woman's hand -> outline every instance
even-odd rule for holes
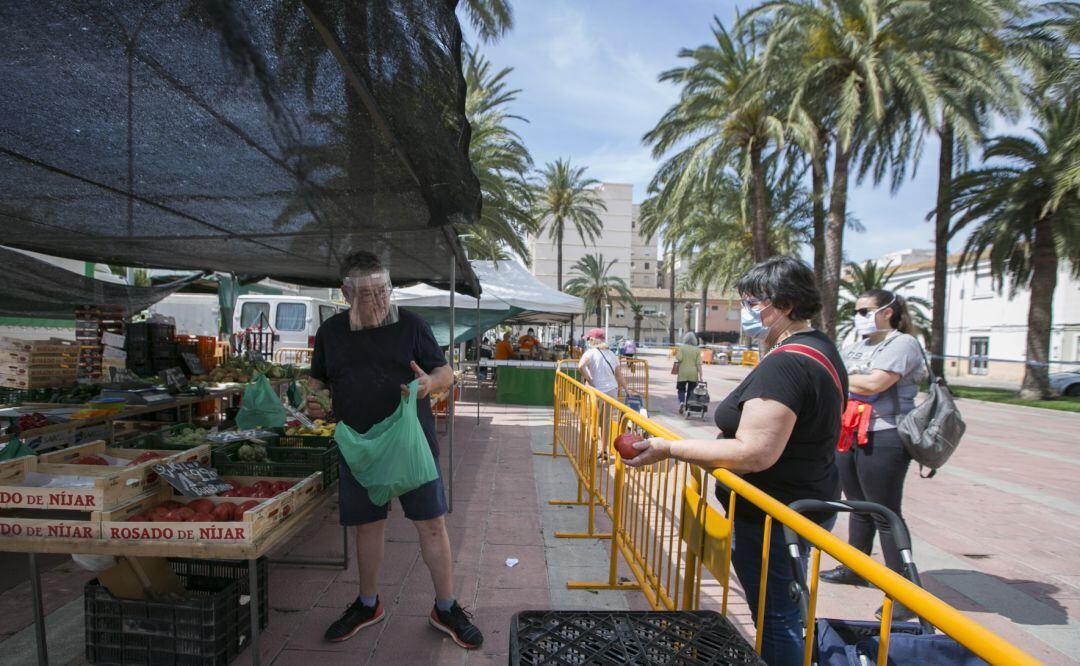
[[[670,441],[660,438],[651,438],[633,443],[633,447],[640,452],[634,457],[629,459],[623,459],[623,464],[630,467],[640,467],[664,460],[670,457]]]

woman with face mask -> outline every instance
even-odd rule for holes
[[[901,507],[903,484],[911,459],[904,448],[897,431],[897,421],[913,409],[919,381],[926,375],[923,353],[919,343],[912,335],[913,329],[904,299],[890,291],[875,289],[862,294],[855,303],[854,328],[858,341],[845,348],[843,356],[849,375],[849,414],[861,410],[847,425],[855,431],[850,439],[842,438],[837,456],[844,495],[850,500],[864,500],[882,504],[902,516]],[[902,574],[902,566],[887,520],[851,513],[849,519],[849,544],[870,555],[876,530],[880,538],[885,561],[895,571]],[[866,585],[865,581],[847,567],[841,566],[821,574],[820,579],[839,584]],[[910,619],[914,614],[898,604],[894,604],[894,619]]]
[[[684,413],[686,397],[692,394],[697,385],[701,381],[702,367],[702,356],[695,333],[689,330],[683,337],[682,343],[677,349],[675,359],[677,366],[673,373],[677,375],[676,386],[679,405],[678,410],[680,414]]]
[[[833,500],[840,498],[840,482],[834,458],[847,389],[847,376],[839,353],[829,336],[812,328],[810,321],[822,308],[813,270],[796,258],[776,256],[755,265],[736,283],[743,305],[743,332],[760,343],[761,359],[757,367],[717,407],[713,415],[720,432],[720,439],[680,440],[649,439],[634,445],[641,453],[623,463],[635,467],[674,457],[707,468],[725,468],[743,475],[746,480],[786,505],[802,498]],[[801,664],[803,653],[802,623],[798,604],[788,594],[794,575],[781,530],[775,524],[770,536],[761,656],[769,664]],[[764,537],[764,513],[747,500],[739,500],[733,519],[732,562],[752,612],[756,617]],[[834,516],[807,516],[828,529],[835,522]],[[717,497],[726,507],[729,495],[718,486]]]

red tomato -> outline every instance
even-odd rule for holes
[[[164,514],[163,521],[168,522],[184,522],[179,509],[174,509],[176,510],[171,510]]]
[[[620,435],[614,440],[614,446],[619,454],[624,459],[630,459],[636,457],[640,452],[633,447],[633,443],[644,440],[638,433],[628,432]]]
[[[241,497],[251,497],[255,496],[256,489],[252,487],[244,487],[236,490],[236,496]]]
[[[172,513],[176,514],[178,520],[182,522],[186,522],[190,521],[196,512],[189,507],[184,507],[177,509]]]
[[[168,507],[162,506],[157,506],[150,511],[150,520],[158,522],[162,522],[166,520],[171,511]]]
[[[108,461],[96,455],[90,455],[86,456],[82,456],[73,461],[71,464],[90,465],[109,465]]]
[[[276,495],[286,491],[291,487],[289,483],[284,481],[279,481],[273,483],[271,487],[275,497]]]
[[[172,500],[167,501],[163,502],[158,506],[171,510],[178,509],[183,506],[180,502]]]
[[[253,484],[253,488],[257,491],[262,490],[268,490],[272,488],[272,483],[265,480],[261,480]]]
[[[212,514],[213,520],[219,522],[227,522],[233,520],[234,508],[232,504],[227,503],[223,503],[214,507]]]
[[[148,451],[141,454],[137,457],[131,460],[128,464],[128,466],[134,466],[153,460],[162,458],[160,454],[150,451]]]
[[[247,511],[259,505],[260,502],[251,500],[243,503],[237,506],[235,513],[235,520],[242,520],[243,514]]]
[[[146,522],[151,520],[149,514],[145,513],[139,513],[129,518],[127,522]]]
[[[237,489],[232,489],[234,490],[225,491],[217,494],[220,497],[235,497],[239,496]]]
[[[191,518],[189,522],[213,522],[214,518],[212,514],[207,512],[198,512]]]
[[[188,507],[195,513],[211,513],[214,508],[213,502],[207,499],[197,499],[188,503]]]
[[[273,491],[267,488],[265,489],[257,489],[255,493],[252,495],[253,497],[265,499],[273,497],[274,495]]]

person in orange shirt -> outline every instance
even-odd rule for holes
[[[510,333],[505,333],[503,339],[497,343],[494,354],[495,360],[511,360],[514,356],[513,346],[510,342]]]
[[[533,328],[529,328],[526,334],[519,339],[519,347],[523,355],[533,355],[534,349],[538,351],[541,349],[539,341],[535,336],[535,332]]]

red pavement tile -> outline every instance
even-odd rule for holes
[[[483,553],[480,568],[480,577],[482,586],[492,588],[510,588],[514,589],[533,588],[547,589],[547,570],[545,556],[545,549],[541,546],[515,546],[487,545]],[[516,558],[519,562],[513,567],[506,566],[507,558]]]
[[[279,653],[272,666],[356,666],[369,663],[368,658],[370,647],[353,652],[339,650],[335,651],[318,651],[310,649],[291,650],[287,649]],[[244,663],[238,661],[234,663]]]
[[[459,647],[445,634],[433,628],[429,623],[426,614],[422,616],[397,616],[381,635],[370,663],[391,665],[404,664],[413,664],[464,665],[467,651]]]
[[[328,626],[341,616],[341,609],[317,606],[304,613],[299,614],[295,621],[295,629],[288,639],[285,646],[287,650],[316,650],[322,652],[350,653],[356,663],[365,663],[368,655],[377,642],[379,635],[394,618],[389,617],[381,623],[365,628],[352,638],[344,642],[338,643],[324,642],[323,637]],[[312,663],[309,659],[308,666]]]
[[[83,570],[69,560],[40,575],[42,588],[43,606],[46,615],[82,596],[85,583],[96,576],[92,573]],[[31,612],[31,594],[29,580],[0,594],[0,637],[16,633],[34,622]]]
[[[386,542],[384,548],[384,555],[379,574],[379,585],[400,585],[419,556],[419,547],[417,543],[397,542]],[[349,582],[354,584],[358,583],[357,568],[354,550],[350,555],[349,569],[343,571],[338,569],[335,582]]]
[[[505,654],[509,649],[509,631],[513,614],[523,610],[546,609],[551,607],[550,596],[547,589],[504,589],[481,587],[478,592],[477,603],[476,623],[485,636],[483,651],[490,654]]]
[[[270,608],[281,610],[306,610],[311,608],[333,582],[337,575],[333,570],[324,570],[308,568],[276,566],[271,568],[269,586]]]
[[[402,587],[396,600],[395,613],[400,615],[425,616],[429,614],[434,604],[435,596],[434,587],[427,569],[417,570]],[[475,608],[475,601],[480,578],[474,574],[454,574],[454,592],[460,605],[470,609]]]
[[[485,539],[488,544],[497,545],[543,545],[543,536],[540,523],[539,515],[534,512],[508,513],[496,512],[489,515]]]
[[[316,606],[338,609],[339,613],[354,602],[359,594],[358,585],[354,582],[333,582],[325,591],[316,602]],[[388,611],[401,590],[401,585],[380,585],[378,591],[380,599],[387,604]]]

